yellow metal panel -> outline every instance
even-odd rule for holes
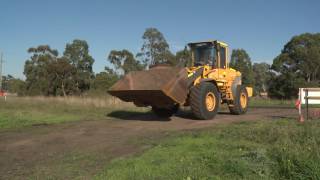
[[[228,44],[221,41],[217,41],[218,43],[224,47],[228,47]]]
[[[221,82],[217,82],[217,86],[223,86],[223,83]]]
[[[253,95],[253,88],[251,87],[246,87],[247,93],[248,93],[248,97],[252,97]]]
[[[226,68],[229,68],[229,49],[230,48],[226,47]]]

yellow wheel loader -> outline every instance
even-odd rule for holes
[[[169,117],[178,111],[179,106],[190,106],[195,117],[199,119],[213,119],[218,112],[220,104],[225,103],[227,104],[231,113],[239,115],[246,113],[248,106],[249,99],[252,95],[252,87],[244,87],[241,83],[241,73],[229,67],[228,60],[228,45],[223,42],[215,40],[198,42],[188,44],[191,50],[192,58],[192,67],[181,68],[164,65],[153,66],[148,70],[130,72],[112,86],[108,92],[112,95],[117,97],[124,101],[131,102],[140,107],[151,106],[155,114],[162,117]]]

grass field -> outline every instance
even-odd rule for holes
[[[70,97],[66,98],[60,97],[8,97],[6,103],[2,97],[0,100],[0,129],[9,129],[46,124],[51,124],[83,120],[89,120],[106,119],[109,113],[116,110],[125,110],[135,112],[144,112],[149,111],[149,108],[139,108],[130,103],[125,103],[113,98],[109,96],[104,96],[100,97]],[[276,106],[287,107],[294,107],[294,101],[282,100],[256,99],[252,99],[250,103],[250,107],[272,107]]]
[[[96,176],[96,179],[320,179],[320,121],[314,121],[303,124],[298,124],[295,120],[282,119],[284,120],[265,121],[245,122],[235,123],[231,125],[220,125],[216,127],[200,131],[185,132],[173,135],[139,156],[126,159],[117,159],[100,174]]]
[[[254,97],[250,99],[249,106],[252,107],[294,107],[295,103],[295,100],[284,100],[274,99],[270,99],[256,98]]]
[[[159,134],[153,139],[133,137],[128,139],[136,147],[148,147],[148,149],[133,155],[115,159],[109,162],[113,154],[93,151],[81,151],[81,149],[70,149],[63,153],[34,164],[30,179],[38,179],[49,178],[68,179],[90,177],[94,174],[94,179],[320,179],[320,121],[315,120],[300,124],[293,119],[284,119],[264,120],[256,119],[260,121],[247,121],[228,124],[218,124],[209,128],[197,130],[166,132]],[[110,97],[88,98],[70,97],[66,98],[36,97],[9,97],[6,102],[0,99],[0,131],[11,131],[19,128],[21,133],[27,127],[45,124],[52,124],[86,120],[109,120],[114,118],[107,115],[114,111],[122,116],[132,116],[138,112],[148,112],[150,108],[138,108],[129,103],[124,103]],[[250,107],[294,107],[294,101],[288,101],[261,99],[252,99]],[[130,123],[128,120],[121,123]],[[78,128],[73,130],[78,133]],[[48,129],[42,133],[47,133]],[[163,133],[168,135],[162,136]]]
[[[84,120],[92,120],[105,119],[107,118],[107,114],[114,110],[126,108],[124,109],[141,112],[146,111],[146,108],[138,108],[130,103],[125,103],[108,96],[98,98],[90,98],[70,97],[66,98],[60,97],[8,97],[6,102],[2,97],[0,100],[0,129],[9,129],[46,124],[51,124]]]

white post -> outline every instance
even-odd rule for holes
[[[301,95],[302,91],[301,93],[302,89],[300,88],[299,88],[299,99],[300,103],[299,104],[299,109],[298,107],[299,111],[299,116],[301,116],[301,108],[302,100]]]
[[[299,97],[298,101],[299,105],[298,103],[299,118],[299,122],[302,123],[304,122],[304,120],[302,112],[301,104],[303,103],[302,100],[302,94],[305,94],[303,92],[303,88],[299,88],[299,92],[298,97],[299,95],[298,99]]]

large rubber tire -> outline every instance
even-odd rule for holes
[[[163,118],[167,118],[170,117],[178,111],[179,107],[179,105],[175,105],[169,108],[159,108],[154,106],[152,107],[152,111],[158,116]]]
[[[229,109],[231,114],[238,115],[245,114],[247,112],[249,100],[247,91],[245,86],[241,85],[240,87],[240,84],[237,88],[236,95],[233,104],[231,104],[229,105]]]
[[[196,117],[196,118],[204,120],[213,119],[217,113],[219,109],[220,103],[220,95],[218,91],[216,86],[213,83],[209,82],[203,82],[191,88],[190,97],[190,105],[193,113]],[[209,105],[211,100],[213,104]],[[208,102],[209,99],[209,104]]]

